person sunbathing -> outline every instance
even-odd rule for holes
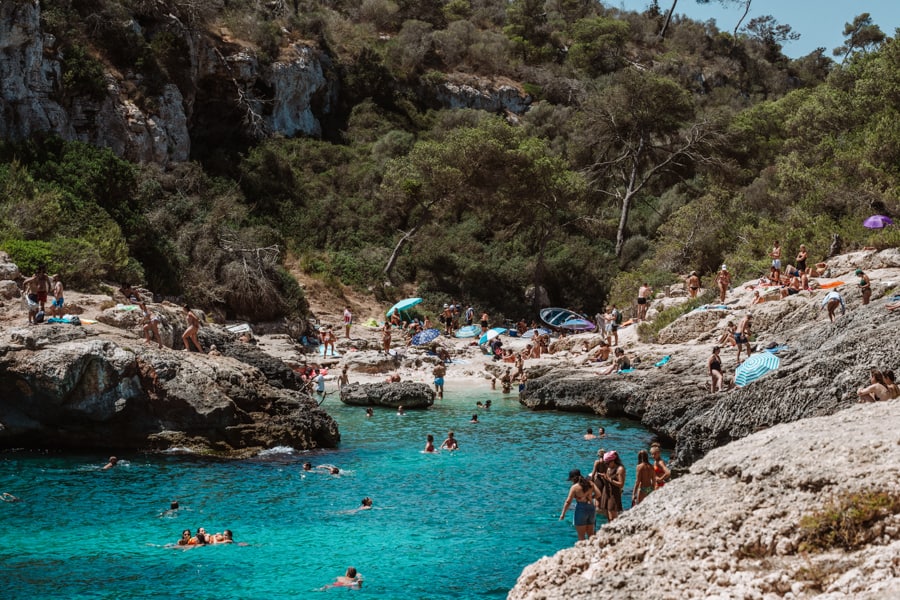
[[[607,375],[617,371],[627,370],[631,368],[631,362],[622,348],[615,348],[615,359],[606,370],[597,373],[600,375]]]

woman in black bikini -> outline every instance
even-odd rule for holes
[[[719,346],[714,346],[712,350],[712,355],[709,357],[707,366],[708,368],[708,374],[711,379],[711,390],[713,393],[722,391],[724,378],[722,371],[722,363],[719,354],[720,349]]]

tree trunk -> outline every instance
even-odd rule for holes
[[[422,226],[422,222],[406,232],[405,232],[396,245],[385,266],[383,272],[386,278],[393,283],[391,276],[391,273],[396,263],[403,248]]]
[[[741,24],[748,14],[749,12],[752,0],[745,0],[745,9],[743,14],[737,23],[734,29],[733,34],[733,44],[737,43],[736,42],[738,30]]]
[[[664,39],[666,32],[677,4],[677,0],[673,0],[672,6],[668,12],[664,23],[659,34],[659,39]]]

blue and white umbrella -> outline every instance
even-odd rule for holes
[[[774,354],[767,352],[762,352],[750,356],[740,365],[737,368],[735,372],[735,384],[741,387],[745,386],[761,377],[770,371],[777,369],[780,365],[780,359]]]
[[[428,343],[440,336],[440,330],[431,328],[433,329],[426,329],[416,334],[412,338],[411,343],[414,345],[420,345]]]
[[[460,328],[455,332],[455,337],[460,338],[467,338],[476,337],[481,334],[481,327],[478,325],[469,325]]]
[[[488,342],[502,334],[507,332],[506,328],[495,327],[495,328],[490,329],[479,338],[479,345],[482,345]]]
[[[422,302],[422,298],[407,298],[397,302],[387,311],[386,316],[390,317],[395,310],[399,313],[404,311]]]

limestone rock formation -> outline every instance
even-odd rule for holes
[[[380,406],[396,408],[401,405],[406,409],[421,409],[430,407],[435,402],[435,392],[431,387],[422,383],[400,382],[398,383],[381,383],[363,384],[357,383],[346,386],[341,390],[341,401],[348,405],[361,406]]]
[[[0,341],[0,387],[4,392],[0,401],[0,447],[165,449],[173,446],[228,456],[244,456],[279,444],[301,449],[336,446],[340,438],[336,423],[309,397],[287,388],[270,385],[271,375],[232,357],[162,350],[106,326],[42,325],[11,330],[8,341]],[[97,334],[96,328],[104,328],[102,337]]]
[[[685,468],[712,449],[775,424],[834,413],[857,402],[856,390],[869,382],[869,367],[894,368],[900,363],[900,345],[893,343],[900,329],[897,317],[876,304],[860,307],[857,299],[848,295],[849,311],[832,324],[817,313],[821,291],[813,298],[784,301],[753,307],[761,340],[756,350],[762,351],[767,341],[790,340],[787,350],[779,352],[782,367],[746,387],[723,393],[710,394],[707,386],[706,359],[714,342],[708,339],[706,344],[683,344],[674,349],[660,346],[658,353],[645,350],[636,356],[640,361],[633,373],[602,376],[582,370],[553,369],[542,376],[530,373],[526,390],[520,396],[521,403],[535,410],[557,409],[636,418],[665,440],[675,441],[674,468]],[[726,367],[733,371],[735,353],[730,347],[722,352]],[[675,353],[663,367],[654,367],[664,353]]]
[[[449,108],[464,108],[484,110],[495,113],[506,112],[518,115],[524,114],[530,106],[532,100],[530,95],[521,91],[511,82],[495,82],[469,77],[464,78],[458,75],[437,85],[434,92],[435,98],[442,107]]]
[[[608,525],[604,525],[596,536],[527,567],[508,596],[511,600],[621,598],[886,598],[900,595],[900,459],[896,416],[900,400],[855,406],[834,415],[779,425],[715,450],[692,466],[690,473],[670,483]],[[827,510],[842,512],[850,543],[841,544],[840,530],[830,543],[826,541],[838,521],[824,516]],[[862,515],[880,503],[869,518]]]

